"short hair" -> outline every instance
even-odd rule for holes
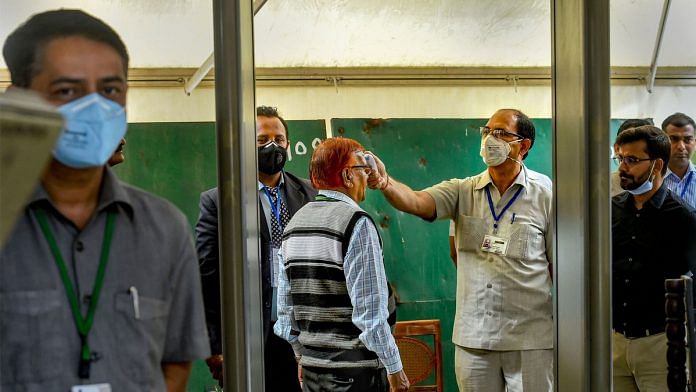
[[[634,128],[639,126],[648,125],[654,125],[653,120],[650,118],[647,118],[643,119],[628,119],[623,122],[619,127],[617,131],[617,136],[622,132],[627,129]]]
[[[30,86],[32,80],[40,71],[41,60],[44,48],[52,39],[74,36],[78,36],[108,45],[114,49],[123,60],[124,73],[127,74],[129,58],[125,45],[117,33],[103,21],[80,10],[61,9],[40,13],[34,15],[16,29],[8,36],[3,48],[3,56],[10,72],[12,84],[19,87],[26,88]]]
[[[501,109],[496,112],[508,111],[506,112],[512,112],[516,119],[517,133],[527,139],[531,140],[530,151],[535,141],[535,127],[533,123],[526,114],[519,110],[515,109]],[[527,158],[528,152],[523,156],[523,159]]]
[[[678,128],[684,127],[690,125],[696,129],[696,124],[692,118],[685,114],[680,112],[676,112],[665,119],[662,124],[662,128],[666,133],[667,126],[671,125]]]
[[[348,166],[354,152],[364,151],[363,146],[358,142],[352,139],[340,137],[335,137],[326,139],[317,146],[312,155],[310,163],[310,178],[313,186],[317,189],[335,188],[343,186],[343,181],[341,173],[344,168]]]
[[[671,143],[669,138],[666,133],[659,128],[649,125],[645,125],[628,129],[624,131],[617,137],[616,144],[619,146],[630,143],[641,141],[646,141],[647,151],[650,159],[662,159],[664,163],[662,170],[662,176],[666,173],[670,157],[671,147]]]
[[[261,116],[273,118],[278,118],[282,124],[285,130],[286,138],[289,139],[289,130],[288,125],[285,119],[279,115],[279,113],[276,107],[266,106],[258,106],[256,110],[256,115]]]

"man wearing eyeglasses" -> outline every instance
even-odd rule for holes
[[[275,302],[277,287],[277,259],[284,227],[292,216],[305,204],[312,200],[316,193],[309,182],[284,170],[290,143],[287,123],[279,114],[276,108],[261,105],[257,108],[256,129],[258,156],[258,191],[260,207],[260,229],[263,317],[265,391],[299,391],[298,368],[290,345],[273,334],[273,325],[277,319]],[[213,376],[222,384],[222,335],[220,305],[220,288],[218,242],[218,187],[201,193],[199,219],[196,226],[196,244],[200,261],[200,270],[207,323],[212,354],[207,363]]]
[[[618,150],[617,159],[621,181],[621,187],[627,191],[612,198],[612,217],[613,359],[613,373],[614,391],[667,391],[667,367],[666,360],[667,340],[665,335],[664,284],[665,279],[676,278],[696,269],[696,211],[683,202],[662,180],[670,160],[670,138],[657,127],[647,125],[623,131],[617,138]]]
[[[430,221],[437,219],[452,219],[455,223],[455,238],[457,246],[457,280],[456,311],[453,335],[455,346],[455,372],[460,391],[553,391],[553,330],[550,269],[552,240],[551,217],[552,188],[550,178],[525,167],[523,162],[535,142],[535,128],[529,118],[517,109],[503,109],[496,112],[481,129],[481,156],[488,168],[477,176],[446,181],[421,191],[415,191],[388,175],[383,163],[376,157],[377,169],[370,174],[370,187],[382,190],[385,197],[396,208]]]
[[[627,129],[634,128],[638,126],[647,125],[654,125],[652,119],[648,118],[644,119],[628,119],[623,122],[619,127],[616,134],[617,136]],[[618,168],[616,171],[611,173],[610,180],[610,195],[613,196],[618,194],[624,192],[624,190],[620,184],[621,180]],[[618,145],[615,143],[613,147],[614,152],[613,153],[615,157],[618,153]]]
[[[409,382],[405,374],[398,348],[390,330],[389,291],[384,268],[381,240],[374,221],[358,204],[364,200],[371,168],[363,147],[357,141],[347,138],[329,138],[317,146],[311,158],[310,173],[312,184],[319,191],[315,201],[307,204],[296,213],[284,231],[278,290],[278,321],[274,327],[275,333],[291,343],[303,371],[304,383],[303,392],[341,391],[346,392],[406,392],[409,388]]]
[[[662,129],[666,132],[670,139],[671,143],[671,155],[668,169],[664,180],[668,188],[674,192],[688,204],[692,207],[696,209],[696,168],[692,161],[696,147],[696,143],[694,132],[696,125],[692,118],[682,113],[675,113],[665,119],[662,125]]]

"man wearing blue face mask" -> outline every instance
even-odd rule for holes
[[[265,386],[267,391],[299,391],[298,368],[291,345],[273,333],[273,326],[277,320],[276,301],[278,266],[278,257],[283,229],[291,217],[303,206],[314,199],[316,192],[308,181],[284,170],[290,143],[287,123],[274,107],[262,106],[257,108],[256,127],[258,170],[258,195],[261,208],[260,217],[263,318]],[[200,260],[200,269],[212,356],[207,361],[211,374],[222,383],[222,343],[218,241],[218,187],[201,193],[199,219],[196,226],[196,244]]]
[[[381,189],[388,202],[396,208],[427,220],[450,219],[455,222],[455,238],[457,253],[457,278],[456,311],[452,341],[455,345],[455,372],[460,391],[553,391],[553,330],[550,269],[552,240],[551,215],[552,184],[548,177],[526,168],[523,162],[533,145],[535,137],[535,126],[524,113],[513,109],[503,109],[496,112],[481,129],[480,155],[489,168],[476,176],[445,181],[421,191],[415,191],[389,176],[383,163],[376,157],[377,170],[371,170],[369,182],[371,188]]]
[[[617,138],[619,171],[621,186],[626,191],[612,198],[612,219],[613,359],[613,379],[615,392],[634,391],[667,391],[667,374],[664,300],[665,296],[664,280],[677,278],[690,271],[696,273],[696,212],[666,186],[663,180],[670,158],[670,138],[657,127],[645,125],[623,131]]]
[[[103,22],[79,10],[57,10],[34,15],[7,38],[2,51],[10,72],[13,87],[33,90],[58,107],[67,122],[41,180],[0,255],[0,391],[184,391],[193,360],[209,356],[195,252],[186,218],[171,203],[120,182],[106,164],[126,133],[127,49],[116,32]]]

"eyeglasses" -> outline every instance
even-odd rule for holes
[[[627,166],[632,167],[643,161],[651,161],[654,159],[648,158],[639,158],[628,156],[624,157],[624,156],[619,155],[614,157],[613,156],[614,161],[619,165],[620,165],[624,162]]]
[[[516,133],[510,132],[506,130],[502,129],[491,129],[485,126],[480,128],[480,133],[482,138],[487,137],[485,136],[492,135],[499,139],[504,137],[511,138],[514,140],[522,140],[526,138]]]
[[[363,169],[365,173],[369,175],[371,172],[371,167],[367,165],[354,165],[352,166],[348,166],[349,169]]]

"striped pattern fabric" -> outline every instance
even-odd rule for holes
[[[361,331],[352,321],[353,308],[346,284],[346,279],[343,267],[344,259],[355,224],[362,217],[368,216],[365,212],[346,203],[335,201],[316,201],[308,204],[296,214],[287,227],[283,236],[284,266],[289,281],[295,321],[299,330],[299,341],[302,346],[302,365],[329,368],[369,367],[379,367],[378,355],[366,348],[359,338]]]
[[[670,190],[678,196],[692,208],[696,209],[696,165],[690,162],[689,169],[682,179],[680,178],[670,170],[668,169],[664,179],[664,182]]]

